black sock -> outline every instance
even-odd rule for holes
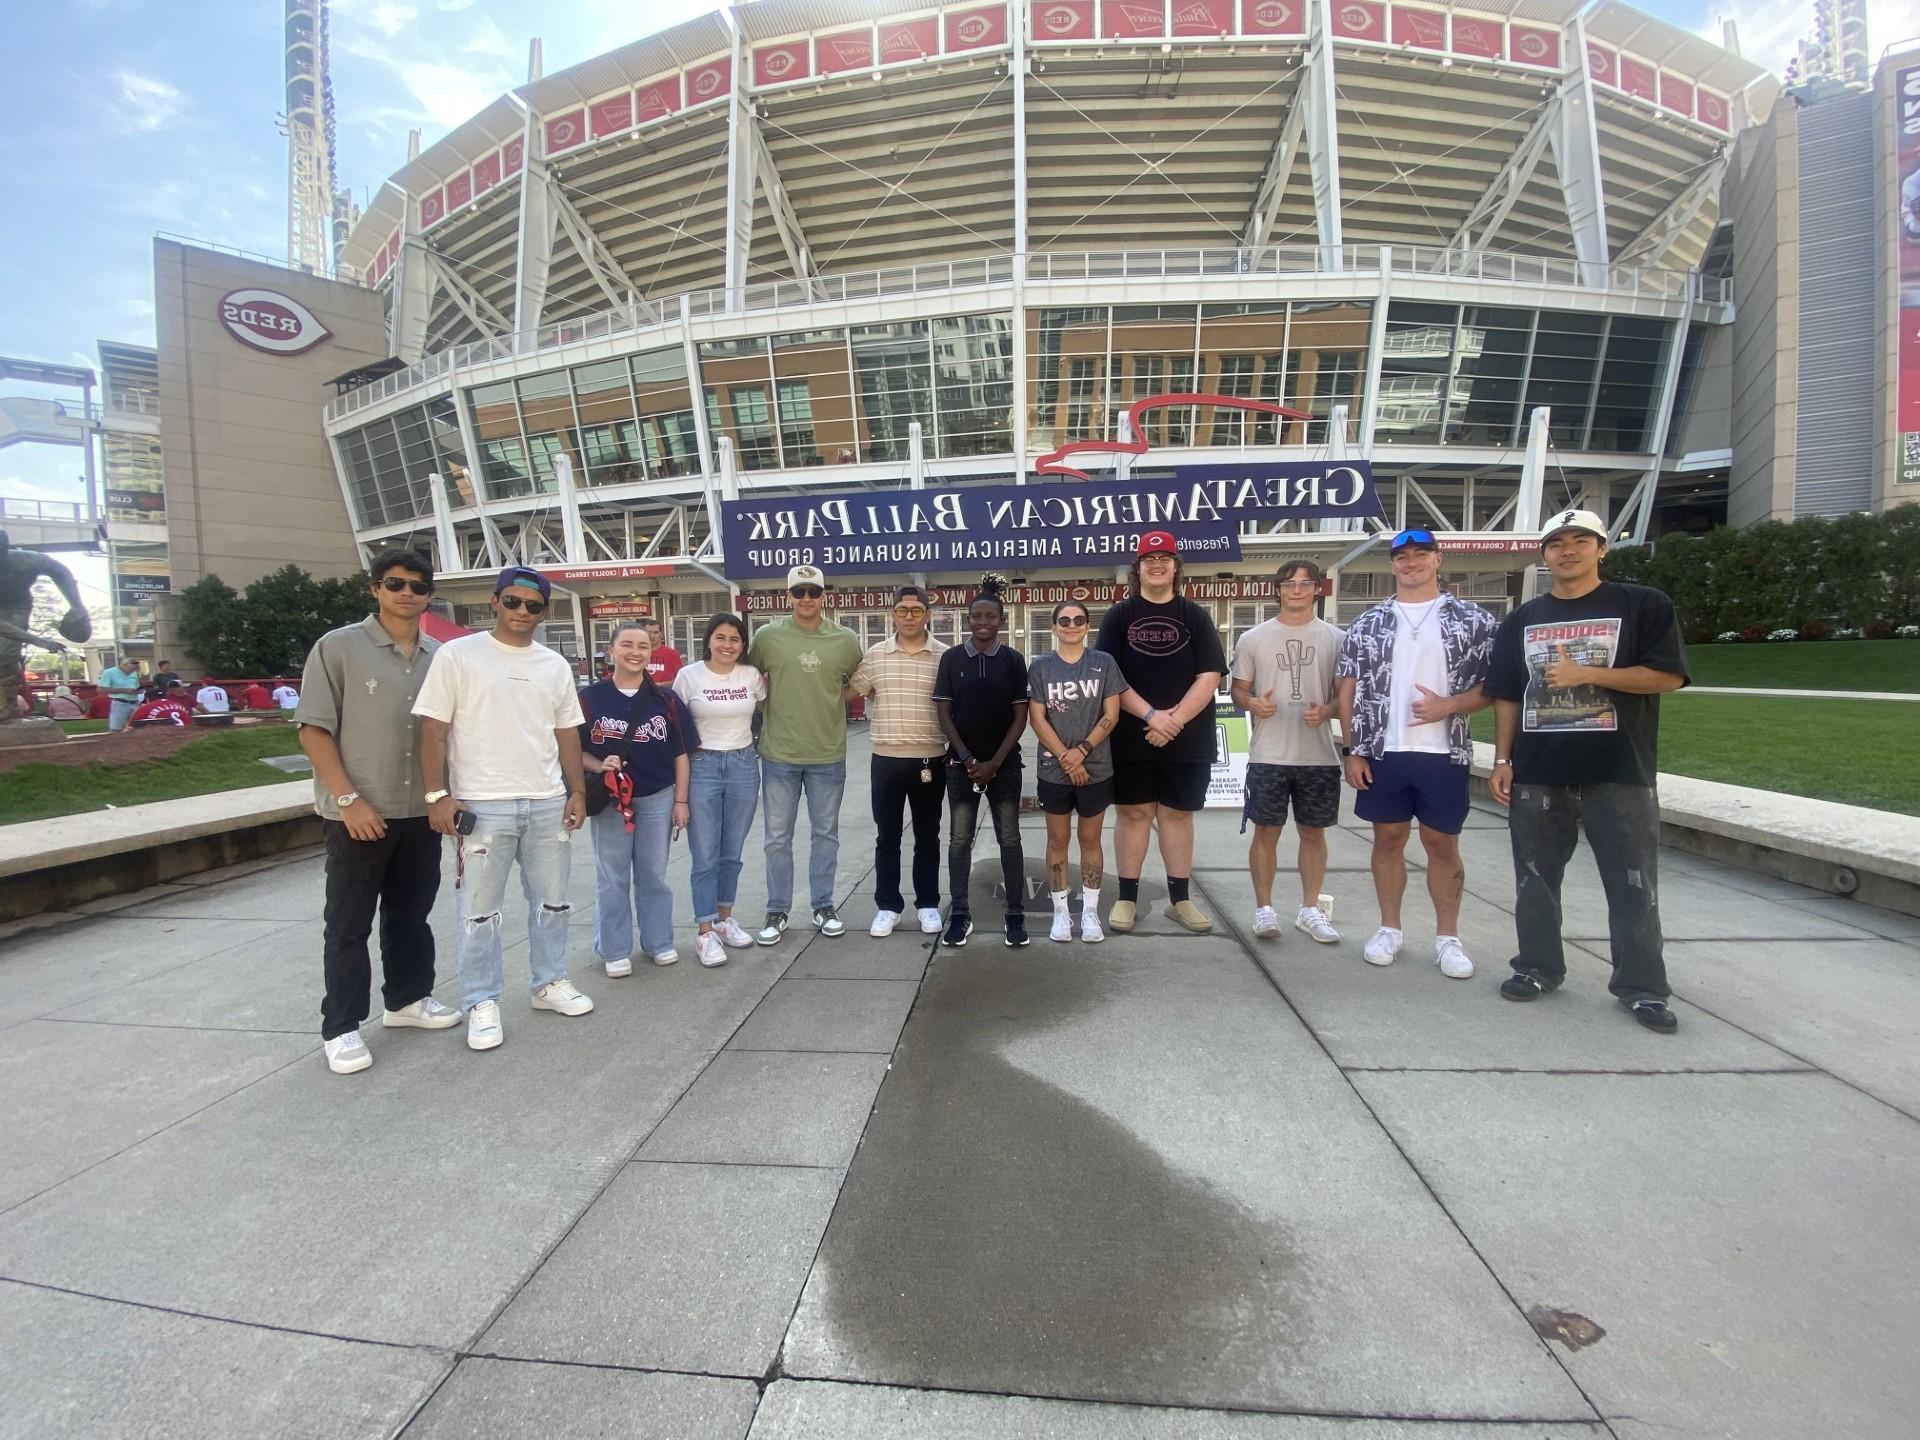
[[[1119,889],[1119,899],[1124,902],[1138,902],[1140,879],[1120,877],[1118,881]]]
[[[1176,877],[1169,875],[1168,880],[1169,904],[1176,904],[1187,901],[1189,897],[1189,877]]]

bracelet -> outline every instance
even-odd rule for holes
[[[1143,717],[1143,724],[1151,721],[1154,715],[1158,713],[1156,707],[1150,706]]]
[[[1497,757],[1491,763],[1495,766],[1506,766],[1511,767],[1513,763],[1511,759],[1502,757]]]

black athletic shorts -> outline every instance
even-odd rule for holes
[[[1253,763],[1247,767],[1244,791],[1244,817],[1256,826],[1281,827],[1287,822],[1290,804],[1296,824],[1311,828],[1329,828],[1337,823],[1343,777],[1341,766],[1314,766]]]
[[[1037,779],[1037,799],[1042,812],[1053,815],[1078,814],[1082,819],[1100,815],[1114,804],[1114,779],[1109,777],[1083,786],[1052,782],[1045,779]]]
[[[1204,808],[1212,770],[1211,761],[1146,760],[1118,765],[1114,779],[1114,800],[1121,805],[1157,804],[1173,810],[1196,812]]]

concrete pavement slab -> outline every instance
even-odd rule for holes
[[[1905,1258],[1920,1252],[1920,1126],[1822,1075],[1535,1076],[1370,1074],[1354,1077],[1391,1131],[1519,1303],[1575,1311],[1605,1329],[1604,1338],[1563,1358],[1620,1435],[1811,1436],[1839,1440],[1909,1433],[1920,1408],[1920,1373],[1910,1361],[1920,1305]]]
[[[35,1020],[0,1033],[0,1091],[8,1100],[0,1115],[0,1149],[8,1158],[0,1171],[0,1212],[294,1061],[318,1046],[318,1037],[136,1026],[115,1026]]]
[[[752,1382],[689,1375],[644,1373],[591,1367],[467,1358],[404,1431],[408,1440],[576,1440],[580,1437],[655,1436],[677,1440],[742,1440],[753,1417],[758,1397]]]
[[[917,985],[905,981],[784,978],[776,985],[730,1041],[729,1050],[849,1051],[884,1054],[890,1052],[917,994]],[[851,936],[835,940],[814,940],[813,945],[855,945]]]
[[[806,1166],[842,1169],[850,1162],[889,1062],[885,1055],[725,1051],[711,1063],[648,1138],[638,1155],[643,1160]]]
[[[0,1432],[40,1440],[191,1440],[231,1436],[259,1440],[380,1440],[394,1434],[449,1367],[445,1355],[238,1325],[51,1291],[0,1280]]]
[[[105,991],[53,1012],[58,1019],[299,1033],[318,1038],[323,987],[323,923],[308,920],[276,930],[272,935],[142,980]],[[373,951],[372,1016],[376,1022],[380,1013],[380,959],[376,940]],[[444,954],[438,961],[442,979],[451,971],[453,956]]]
[[[1608,1431],[1598,1423],[1538,1422],[1411,1421],[1293,1415],[1272,1415],[1054,1400],[781,1379],[766,1390],[748,1440],[872,1440],[909,1435],[916,1440],[1124,1440],[1603,1440]]]
[[[1220,938],[1175,949],[1110,941],[1095,958],[991,950],[934,965],[881,1094],[782,1354],[787,1374],[805,1377],[1097,1399],[1366,1413],[1592,1418],[1566,1377],[1259,972]]]
[[[893,980],[919,981],[923,975],[937,936],[920,934],[916,917],[910,911],[895,934],[880,940],[866,934],[864,924],[854,915],[846,915],[850,933],[840,941],[808,945],[785,974],[791,979]]]
[[[1920,917],[1879,908],[1843,896],[1810,892],[1803,897],[1785,901],[1791,906],[1850,927],[1865,930],[1877,936],[1913,944],[1920,941]]]
[[[534,1267],[760,998],[773,979],[766,969],[730,968],[686,974],[658,973],[619,982],[582,980],[599,1007],[580,1019],[529,1011],[517,996],[503,1007],[506,1044],[482,1055],[466,1050],[461,1032],[368,1029],[375,1065],[361,1075],[333,1076],[318,1056],[290,1067],[0,1217],[0,1274],[207,1314],[401,1343],[458,1345],[470,1337]],[[395,1283],[390,1256],[394,1243],[406,1245],[405,1283]]]
[[[483,1337],[477,1348],[494,1355],[680,1370],[750,1378],[765,1375],[772,1363],[840,1186],[840,1173],[817,1169],[637,1162],[626,1167]]]

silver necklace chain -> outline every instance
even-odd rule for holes
[[[1420,639],[1424,625],[1431,620],[1437,609],[1440,596],[1436,596],[1434,600],[1426,603],[1429,607],[1417,623],[1404,606],[1395,598],[1393,604],[1396,611],[1408,626],[1411,636],[1416,642]]]

